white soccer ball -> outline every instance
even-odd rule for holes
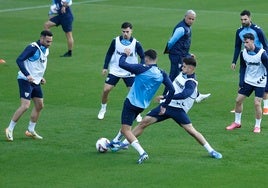
[[[98,152],[103,153],[107,152],[108,150],[108,149],[107,145],[111,143],[110,142],[107,138],[99,138],[96,143],[96,148]]]

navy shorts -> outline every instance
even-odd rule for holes
[[[64,32],[70,32],[72,31],[72,27],[73,17],[72,15],[64,15],[66,16],[60,15],[58,15],[53,17],[49,20],[52,22],[56,24],[56,26],[57,26],[61,25]]]
[[[139,114],[145,110],[142,108],[137,107],[131,104],[128,98],[125,99],[127,100],[125,100],[121,116],[121,124],[125,124],[131,126],[132,126],[132,125],[138,114]]]
[[[239,89],[238,93],[244,95],[248,97],[252,94],[253,91],[255,91],[255,96],[261,98],[263,98],[265,90],[265,87],[258,87],[250,85],[246,83],[244,83],[242,87]]]
[[[35,98],[35,97],[39,98],[43,98],[43,94],[40,83],[39,85],[34,84],[22,79],[18,79],[19,90],[20,92],[20,97],[26,99],[31,100],[31,98]]]
[[[133,85],[135,78],[136,77],[120,77],[110,74],[109,73],[105,81],[105,83],[106,83],[110,85],[116,86],[120,79],[122,78],[124,82],[127,87],[131,87]]]
[[[161,115],[159,115],[161,105],[159,105],[148,113],[147,116],[149,116],[153,117],[157,119],[157,122],[160,122],[170,118],[174,120],[174,121],[180,125],[184,125],[192,123],[191,122],[191,120],[190,120],[188,115],[187,114],[182,108],[178,108],[169,106],[166,107],[166,111],[165,114]]]

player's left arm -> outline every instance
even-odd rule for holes
[[[267,52],[263,52],[261,58],[261,60],[263,64],[266,68],[266,69],[268,73],[268,57]]]
[[[25,66],[24,61],[28,59],[33,56],[37,49],[34,45],[28,45],[21,54],[20,54],[16,60],[16,62],[20,70],[26,77],[30,75],[30,74],[27,70]]]
[[[259,30],[258,28],[257,33],[259,40],[263,46],[263,48],[266,52],[267,53],[268,53],[268,49],[267,40],[264,33],[260,28]]]
[[[175,31],[172,36],[169,40],[167,46],[168,44],[168,50],[170,50],[173,46],[185,33],[185,31],[183,27],[178,27]]]
[[[185,85],[185,89],[180,93],[175,94],[173,97],[173,99],[185,99],[191,96],[195,90],[196,86],[196,84],[193,80],[190,80],[186,81]]]
[[[167,89],[168,91],[166,96],[163,97],[166,99],[165,102],[161,103],[161,106],[165,108],[166,107],[167,107],[169,103],[170,103],[173,98],[175,91],[174,87],[172,83],[172,82],[167,74],[163,71],[162,70],[163,79],[163,83]]]
[[[145,57],[143,48],[140,42],[137,41],[136,44],[136,51],[140,58],[140,62],[141,64],[145,64]]]

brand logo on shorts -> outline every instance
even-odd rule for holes
[[[27,92],[25,92],[25,97],[29,97],[29,93]]]

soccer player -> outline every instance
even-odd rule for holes
[[[193,56],[194,58],[194,54],[190,54],[189,51],[190,51],[191,39],[192,32],[191,27],[194,22],[196,17],[196,13],[192,10],[188,10],[185,15],[184,19],[177,24],[173,30],[173,33],[171,37],[167,43],[164,53],[168,53],[171,65],[170,70],[169,76],[172,82],[176,77],[181,71],[182,61],[183,57],[188,57]],[[196,98],[196,102],[200,102],[205,99],[206,99],[211,95],[210,93],[206,94],[205,94],[198,93],[198,97]],[[165,89],[164,94],[167,93]]]
[[[251,33],[253,34],[255,39],[254,42],[256,47],[260,48],[264,48],[265,51],[268,52],[267,40],[265,35],[263,31],[260,27],[253,23],[252,23],[250,11],[246,10],[244,10],[240,13],[241,27],[237,29],[235,37],[235,46],[233,58],[231,66],[231,70],[235,70],[237,60],[239,56],[240,53],[240,57],[242,53],[241,48],[243,51],[242,46],[244,49],[243,40],[243,35],[247,33]],[[264,107],[263,108],[263,113],[264,115],[268,115],[268,82],[265,89],[265,94],[263,100]],[[230,111],[233,113],[236,111],[234,109]]]
[[[128,89],[133,85],[135,75],[132,73],[119,67],[119,59],[124,51],[125,48],[131,48],[131,54],[127,58],[127,62],[133,64],[138,64],[138,55],[142,64],[144,64],[144,51],[140,42],[136,38],[132,37],[133,28],[132,24],[128,22],[124,22],[121,26],[122,35],[116,37],[112,41],[106,54],[105,61],[103,67],[102,73],[104,76],[108,73],[104,86],[102,94],[101,104],[101,108],[98,114],[98,119],[103,120],[106,112],[108,98],[109,94],[119,81],[121,77]],[[140,122],[142,118],[139,114],[137,117],[137,121]],[[109,73],[107,72],[109,67]]]
[[[137,162],[140,164],[145,160],[148,159],[148,154],[144,150],[135,136],[131,131],[131,127],[137,115],[143,111],[149,106],[152,99],[155,94],[162,83],[167,87],[168,91],[165,102],[160,105],[164,108],[169,104],[175,91],[169,78],[168,75],[157,67],[157,54],[155,50],[151,49],[145,51],[145,64],[133,64],[126,62],[128,56],[134,53],[129,49],[125,49],[125,51],[122,55],[119,60],[119,66],[124,69],[136,75],[135,80],[125,100],[124,105],[122,112],[121,120],[122,126],[115,138],[110,142],[110,146],[111,150],[118,144],[123,136],[127,139],[131,146],[137,150],[140,156]]]
[[[262,110],[261,105],[262,99],[264,95],[265,91],[265,87],[267,83],[268,56],[264,49],[256,46],[254,42],[255,36],[251,33],[247,33],[243,35],[244,40],[243,40],[245,48],[240,56],[240,80],[239,84],[240,88],[236,99],[235,114],[235,121],[230,125],[225,128],[228,130],[232,130],[237,128],[241,128],[241,119],[243,107],[243,102],[245,98],[250,96],[253,91],[255,92],[254,104],[255,110],[255,124],[253,132],[256,133],[260,133],[261,131]]]
[[[197,142],[203,146],[207,150],[211,157],[218,159],[222,159],[222,154],[214,150],[207,141],[201,133],[196,130],[193,126],[189,117],[187,113],[191,109],[198,94],[197,85],[198,83],[195,77],[196,60],[192,57],[188,57],[183,59],[182,72],[177,76],[173,82],[173,85],[175,89],[175,93],[173,97],[171,102],[167,105],[163,106],[163,102],[158,106],[149,112],[138,125],[132,130],[133,134],[137,137],[141,135],[146,127],[152,124],[160,122],[166,120],[170,118],[174,120],[177,124],[184,128],[186,132],[196,139]],[[117,151],[121,149],[127,149],[129,144],[128,140],[125,140],[119,144],[117,144],[113,151]],[[156,98],[162,102],[167,100],[167,96],[160,96]]]
[[[68,51],[60,57],[72,57],[72,54],[74,42],[72,31],[72,25],[74,17],[73,16],[71,8],[72,0],[67,0],[63,2],[64,1],[58,0],[52,0],[52,4],[51,7],[54,7],[52,11],[50,8],[49,15],[49,20],[45,22],[44,27],[47,31],[48,30],[52,27],[61,25],[64,32],[67,40],[67,45]]]
[[[44,106],[43,101],[43,94],[42,90],[41,85],[46,83],[46,81],[43,77],[47,66],[47,57],[49,53],[49,48],[52,43],[53,35],[50,31],[45,30],[41,32],[40,40],[33,42],[25,48],[23,52],[19,56],[16,61],[19,68],[18,76],[17,78],[19,87],[20,97],[20,106],[15,112],[11,120],[9,125],[5,130],[7,141],[13,141],[13,131],[18,121],[23,114],[28,110],[30,106],[31,100],[33,100],[34,104],[31,114],[29,123],[28,128],[25,133],[26,136],[31,137],[37,139],[43,139],[43,137],[37,134],[35,130],[36,124],[39,117],[40,113]]]

